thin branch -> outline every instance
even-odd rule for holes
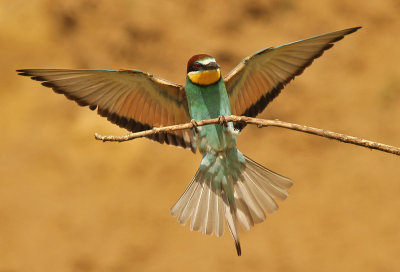
[[[267,127],[271,126],[289,129],[307,133],[323,137],[336,140],[341,142],[348,143],[393,154],[400,156],[400,148],[380,143],[359,138],[326,130],[312,127],[275,120],[269,120],[240,116],[231,115],[224,118],[228,122],[239,122],[256,125],[259,127]],[[95,133],[96,140],[121,142],[152,135],[162,132],[170,132],[179,130],[190,129],[196,125],[201,126],[212,124],[221,124],[221,118],[216,118],[214,119],[205,120],[194,122],[170,126],[155,128],[149,130],[133,133],[123,136],[103,136]]]

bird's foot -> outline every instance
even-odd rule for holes
[[[226,120],[225,116],[221,115],[218,117],[218,121],[220,125],[225,125],[223,126],[228,127],[228,124]]]
[[[197,121],[195,119],[191,119],[190,123],[191,123],[196,133],[198,133],[199,132],[198,125]]]
[[[228,131],[231,135],[238,136],[240,135],[240,131],[235,129],[231,129],[233,128],[229,129],[228,130]]]

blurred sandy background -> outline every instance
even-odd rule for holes
[[[169,209],[182,193],[199,165],[200,157],[184,150],[141,139],[119,144],[94,141],[93,133],[121,135],[127,133],[85,108],[81,107],[28,78],[16,76],[15,68],[81,68],[104,69],[135,68],[184,84],[187,58],[197,53],[208,53],[215,56],[222,66],[225,74],[246,56],[265,47],[282,44],[323,33],[360,25],[364,28],[339,42],[285,89],[261,116],[314,126],[399,146],[400,142],[400,4],[397,0],[374,1],[319,0],[303,1],[286,0],[256,1],[165,1],[93,0],[77,1],[47,0],[0,0],[0,272],[39,271],[361,271],[400,271],[400,160],[396,156],[281,129],[247,127],[239,139],[239,149],[258,162],[293,179],[295,183],[281,209],[264,223],[241,235],[243,256],[238,259],[229,233],[221,238],[205,236],[181,226],[169,214]]]

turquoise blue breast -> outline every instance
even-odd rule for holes
[[[191,118],[199,121],[213,118],[217,118],[221,115],[227,116],[232,114],[231,113],[230,105],[224,82],[222,78],[215,84],[205,86],[195,85],[187,78],[185,89],[188,102],[189,111]],[[200,152],[214,151],[216,152],[226,150],[227,148],[236,146],[236,136],[232,133],[234,130],[232,123],[228,123],[228,128],[220,125],[210,125],[199,127],[199,133],[197,136],[197,142]]]

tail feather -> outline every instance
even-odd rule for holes
[[[242,213],[248,216],[239,217],[241,226],[246,230],[253,225],[251,223],[260,223],[264,221],[266,217],[264,212],[271,213],[275,212],[279,208],[274,199],[283,200],[288,196],[287,189],[291,187],[293,183],[290,179],[280,175],[260,165],[247,157],[245,157],[246,161],[246,167],[243,172],[236,185],[238,195],[237,202],[245,204],[238,207],[238,214]]]
[[[270,178],[266,176],[261,174],[259,170],[264,171],[264,169],[256,168],[255,169],[250,165],[245,173],[245,174],[249,175],[256,185],[260,187],[261,189],[272,197],[281,201],[285,200],[287,198],[288,194],[288,193],[285,188],[282,188],[275,184]],[[265,180],[271,181],[269,182],[265,182]]]
[[[214,230],[215,234],[218,238],[222,236],[224,232],[225,216],[225,204],[222,197],[221,196],[221,189],[216,189],[218,190],[213,191],[214,195],[214,197],[216,200],[216,204],[217,204],[213,213],[214,215]],[[212,218],[211,216],[210,219]]]
[[[293,185],[293,181],[290,179],[274,172],[268,169],[256,162],[246,156],[245,157],[247,163],[246,165],[253,169],[257,168],[261,170],[262,171],[255,171],[262,175],[269,181],[273,183],[282,189],[288,189]]]
[[[241,249],[239,237],[239,232],[237,224],[237,212],[236,203],[234,202],[230,202],[228,196],[227,198],[227,194],[223,193],[223,198],[226,205],[226,210],[225,214],[229,229],[232,236],[234,240],[237,253],[238,256],[241,256]]]
[[[257,184],[256,177],[250,173],[245,170],[243,174],[243,178],[239,180],[240,183],[241,181],[248,190],[254,197],[262,209],[268,213],[272,213],[276,211],[278,209],[278,205],[277,204],[271,196],[265,191],[264,191],[262,187]]]
[[[217,237],[223,236],[225,220],[235,241],[236,249],[239,256],[241,255],[238,224],[239,223],[243,229],[248,230],[256,224],[263,222],[266,218],[266,213],[273,213],[279,208],[275,200],[283,200],[287,198],[288,194],[287,190],[291,187],[293,183],[290,179],[280,175],[264,167],[250,159],[244,156],[245,160],[240,174],[236,181],[231,174],[223,178],[225,186],[215,186],[214,182],[217,169],[215,165],[209,165],[209,168],[200,168],[181,197],[171,209],[171,214],[178,217],[178,223],[185,225],[191,217],[190,230],[200,231],[205,234],[210,235],[214,232]],[[229,192],[233,190],[233,197],[228,197]],[[229,162],[224,165],[233,165]],[[212,169],[213,175],[208,172]]]
[[[191,181],[189,185],[178,201],[176,203],[171,209],[170,211],[173,216],[178,216],[178,222],[183,225],[185,225],[189,219],[192,214],[194,203],[195,205],[193,197],[195,193],[201,185],[200,180],[202,180],[200,177],[200,171],[197,171],[195,175]]]
[[[198,182],[197,179],[193,182],[195,187],[193,193],[189,199],[188,200],[187,205],[182,212],[181,217],[182,215],[182,224],[186,224],[186,223],[190,217],[192,217],[192,221],[194,220],[195,210],[196,212],[198,202],[200,198],[199,198],[203,188],[203,182]],[[202,176],[200,172],[197,178],[200,178],[199,180],[204,180],[202,179],[201,178]]]
[[[248,216],[246,217],[250,226],[254,226],[254,224],[263,222],[265,220],[266,216],[263,210],[254,196],[245,185],[243,182],[237,182],[235,185],[235,190],[238,194],[237,201],[241,205],[238,205],[238,209]],[[244,229],[249,230],[245,226],[241,223]]]
[[[211,188],[208,191],[208,200],[209,198],[206,216],[207,219],[203,221],[203,234],[205,234],[209,235],[213,233],[214,227],[213,222],[214,218],[214,212],[216,208],[216,203],[215,192],[214,194]]]
[[[209,197],[211,190],[211,181],[209,180],[205,180],[203,179],[200,190],[198,190],[198,197],[194,199],[195,202],[197,198],[196,208],[193,212],[193,215],[190,226],[191,230],[197,231],[201,231],[205,234],[205,227],[203,227],[207,225],[208,218],[209,198]]]
[[[237,217],[238,221],[244,230],[248,231],[253,225],[254,227],[254,221],[249,209],[248,208],[244,202],[243,204],[243,200],[239,199],[236,201],[237,211]]]

